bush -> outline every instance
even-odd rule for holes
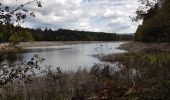
[[[17,47],[9,46],[3,46],[5,47],[1,47],[0,50],[0,62],[3,62],[5,60],[12,61],[16,60],[17,56],[17,54],[21,52],[21,48]]]

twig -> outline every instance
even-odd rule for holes
[[[126,96],[132,92],[135,87],[135,85],[136,85],[134,80],[132,80],[133,84],[133,85],[122,97]]]

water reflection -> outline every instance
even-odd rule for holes
[[[79,66],[88,68],[92,66],[95,63],[103,63],[96,58],[91,55],[102,54],[119,53],[125,52],[126,51],[117,49],[123,42],[100,42],[102,43],[98,43],[80,44],[73,44],[58,46],[50,46],[34,47],[30,47],[25,49],[25,52],[20,55],[20,60],[28,61],[30,58],[36,54],[46,59],[44,63],[44,64],[48,65],[52,65],[58,67],[62,67],[62,69],[67,70],[77,69]]]

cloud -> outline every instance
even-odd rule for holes
[[[32,4],[25,7],[32,11],[34,11],[37,17],[35,19],[29,18],[26,21],[23,25],[24,27],[37,28],[45,28],[45,27],[54,29],[63,28],[70,29],[83,30],[92,31],[113,32],[130,33],[135,31],[138,25],[138,23],[134,23],[130,20],[129,16],[135,16],[135,12],[138,6],[139,6],[138,1],[139,0],[41,0],[42,2],[42,8],[37,8],[36,4]],[[18,1],[12,0],[0,0],[0,2],[6,5],[10,5],[13,8],[20,4],[22,4],[29,1],[30,0],[16,0]]]

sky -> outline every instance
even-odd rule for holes
[[[139,3],[138,0],[41,0],[42,6],[42,8],[37,8],[36,3],[29,5],[26,6],[27,9],[35,12],[36,18],[34,18],[28,17],[22,25],[23,27],[36,28],[51,28],[54,30],[56,30],[60,28],[76,30],[92,31],[99,32],[104,32],[115,33],[113,32],[120,33],[134,33],[136,30],[139,23],[133,22],[132,21],[130,17],[134,17],[136,15],[135,12],[138,7],[139,7]],[[11,6],[13,8],[17,7],[19,5],[27,2],[31,0],[0,0],[1,3],[5,5]]]

